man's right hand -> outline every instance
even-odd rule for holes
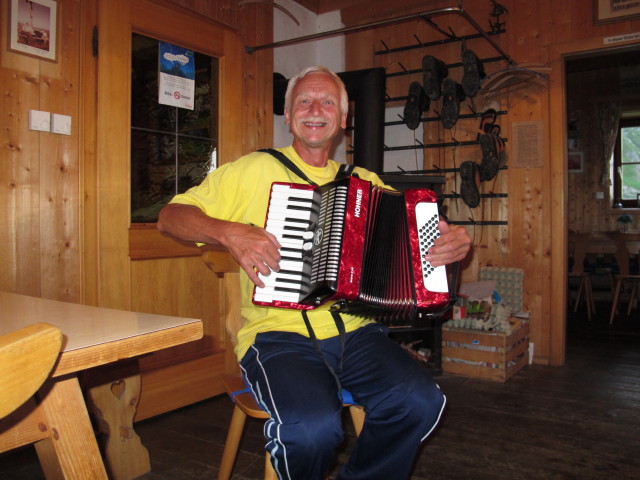
[[[260,287],[264,287],[264,283],[258,278],[258,272],[268,276],[272,270],[278,272],[280,259],[279,248],[281,247],[275,236],[260,227],[216,219],[208,216],[200,209],[192,205],[176,204],[168,204],[161,210],[157,225],[158,230],[181,240],[207,244],[224,246],[247,274],[254,284]]]
[[[220,243],[227,248],[234,258],[247,274],[254,284],[260,287],[264,287],[264,283],[258,278],[258,272],[266,276],[275,271],[279,271],[280,251],[281,246],[275,236],[260,227],[231,222],[226,222],[223,233],[219,239]]]

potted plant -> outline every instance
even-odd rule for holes
[[[626,214],[623,214],[618,216],[616,221],[618,226],[618,230],[623,233],[627,233],[628,229],[632,222],[633,221],[630,215]]]

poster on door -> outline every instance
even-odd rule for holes
[[[179,46],[163,42],[159,42],[159,90],[158,95],[160,104],[168,105],[191,110],[194,109],[195,75],[194,52]]]

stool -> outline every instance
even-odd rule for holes
[[[609,323],[612,324],[615,317],[618,311],[618,307],[619,299],[622,288],[624,282],[628,280],[632,282],[629,299],[629,302],[627,311],[627,315],[630,315],[632,308],[637,307],[637,303],[639,295],[640,285],[640,275],[617,275],[613,301],[612,306]]]
[[[234,403],[234,408],[218,474],[218,480],[228,480],[235,462],[242,434],[247,416],[260,419],[269,419],[269,414],[260,408],[244,382],[240,374],[225,375],[222,380],[227,392]],[[345,400],[344,406],[349,408],[356,435],[360,434],[364,421],[365,412],[363,408],[354,404],[350,398],[350,394],[344,394]],[[266,451],[265,466],[265,480],[276,480],[277,477],[270,460],[270,455]]]
[[[569,278],[580,278],[579,286],[574,305],[574,312],[577,312],[581,299],[584,298],[584,301],[588,319],[590,322],[592,314],[595,314],[595,304],[593,296],[593,290],[590,273],[586,272],[578,273],[573,273],[568,273]]]

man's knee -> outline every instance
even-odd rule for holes
[[[305,472],[322,470],[328,468],[333,460],[335,450],[344,439],[344,435],[340,415],[320,415],[316,412],[310,411],[308,418],[292,423],[277,423],[271,420],[267,423],[272,425],[265,426],[265,432],[269,440],[266,448],[277,462],[286,462],[289,470],[299,473],[291,478],[304,478]]]
[[[419,381],[409,385],[403,384],[387,392],[388,393],[383,404],[378,405],[373,411],[377,411],[376,416],[391,418],[396,418],[400,421],[406,422],[409,425],[415,425],[418,430],[426,427],[430,427],[437,423],[445,403],[445,396],[434,381],[430,379],[427,381]]]

